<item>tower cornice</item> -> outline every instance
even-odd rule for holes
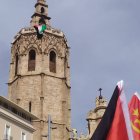
[[[36,29],[35,31],[34,27],[29,27],[25,28],[22,28],[17,34],[14,38],[12,42],[10,43],[13,44],[23,35],[34,34],[36,34]],[[47,32],[47,34],[53,35],[57,37],[64,37],[65,41],[66,42],[67,42],[67,38],[66,40],[64,33],[60,30],[50,27],[48,28],[46,28],[48,29],[44,31],[44,36]]]
[[[48,8],[48,5],[44,4],[38,2],[38,3],[35,4],[35,8],[39,5],[43,6]]]
[[[37,16],[41,18],[43,17],[45,19],[50,20],[51,18],[47,16],[42,14],[42,15],[38,13],[35,13],[31,16],[32,18]]]
[[[43,73],[38,73],[40,74],[35,74],[21,75],[17,75],[14,80],[8,82],[7,84],[10,85],[12,84],[20,78],[26,77],[37,76],[42,76],[40,75],[44,74],[44,76],[52,77],[57,79],[66,80],[66,77],[59,77],[47,74]],[[69,87],[68,84],[67,86]]]

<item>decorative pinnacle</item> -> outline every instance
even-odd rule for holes
[[[104,89],[100,88],[99,89],[98,91],[100,92],[99,100],[100,99],[104,98],[102,96],[102,90]]]

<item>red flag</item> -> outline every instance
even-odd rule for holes
[[[131,121],[131,126],[133,131],[133,135],[135,140],[140,140],[140,95],[139,97],[138,93],[135,93],[132,98],[129,104],[129,109]]]
[[[92,136],[90,140],[133,140],[133,136],[131,127],[130,122],[129,112],[128,107],[126,100],[125,95],[123,91],[123,81],[119,81],[115,89],[111,99],[105,112],[97,128]]]
[[[123,87],[119,84],[118,86],[121,88],[119,88],[120,90],[120,94],[117,102],[116,109],[114,116],[114,117],[109,133],[108,132],[107,140],[132,140],[133,138],[132,132],[130,124],[130,120],[127,104],[125,95],[123,91]]]

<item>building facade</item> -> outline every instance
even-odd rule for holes
[[[54,140],[68,140],[70,137],[71,110],[70,99],[70,75],[69,52],[69,47],[66,40],[65,36],[62,31],[52,28],[50,24],[50,17],[48,17],[48,6],[45,0],[37,0],[37,3],[35,5],[35,11],[32,17],[31,22],[31,26],[20,30],[15,37],[12,43],[11,52],[10,75],[8,85],[8,91],[9,99],[28,111],[32,113],[40,119],[34,122],[33,125],[36,130],[34,134],[34,140],[43,140],[42,135],[47,135],[48,129],[48,115],[52,116],[51,117],[52,123],[53,130],[52,128],[51,138]],[[33,25],[39,25],[42,19],[45,21],[47,28],[44,32],[41,38],[37,38],[37,33]]]
[[[0,96],[0,140],[33,140],[33,133],[35,130],[32,125],[32,121],[35,120],[39,119],[33,115],[20,107],[14,103],[10,101],[5,98]]]

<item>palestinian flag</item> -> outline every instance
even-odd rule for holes
[[[34,28],[36,29],[37,33],[42,34],[43,34],[43,32],[47,29],[46,24],[41,24],[43,25],[35,25]]]
[[[102,119],[97,127],[97,128],[92,136],[90,140],[133,140],[133,137],[130,122],[128,107],[128,104],[127,106],[125,95],[123,91],[123,81],[119,81],[117,85],[112,96],[107,108],[102,118]]]
[[[140,140],[140,97],[138,93],[135,93],[132,98],[129,104],[129,109],[131,121],[131,125],[133,133],[134,139],[136,140]]]

